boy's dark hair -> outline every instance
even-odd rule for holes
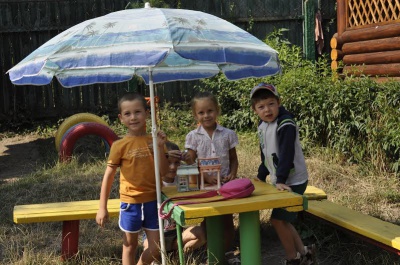
[[[200,92],[195,95],[191,101],[191,108],[194,115],[195,115],[195,106],[198,100],[207,99],[211,100],[215,105],[218,112],[219,114],[220,112],[220,108],[219,103],[215,95],[210,92],[204,91],[206,92]]]
[[[146,110],[148,109],[148,105],[146,100],[145,97],[140,94],[131,92],[127,92],[129,93],[125,93],[118,101],[118,112],[121,113],[121,103],[127,101],[132,101],[137,100],[142,101],[144,109]]]
[[[175,144],[175,143],[168,141],[165,143],[168,151],[176,150],[180,150],[178,146],[178,145]]]
[[[264,100],[270,98],[275,98],[279,101],[280,100],[278,92],[275,86],[263,82],[261,83],[260,83],[252,89],[250,93],[251,105],[254,110],[255,103],[256,105],[259,101]]]
[[[271,92],[272,91],[266,90],[259,90],[255,92],[251,98],[251,105],[254,110],[254,108],[255,104],[262,100],[264,100],[270,98],[277,98],[275,99],[279,100],[279,97],[278,97]]]

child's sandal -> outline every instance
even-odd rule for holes
[[[316,248],[315,244],[312,244],[308,246],[305,246],[305,254],[303,255],[301,255],[301,265],[316,265]]]

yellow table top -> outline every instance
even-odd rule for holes
[[[225,214],[245,212],[271,208],[299,206],[303,210],[303,197],[299,195],[285,191],[279,191],[271,185],[258,181],[252,180],[255,185],[255,190],[250,197],[242,199],[237,199],[208,203],[201,203],[193,205],[179,206],[174,212],[174,219],[179,220],[186,224],[202,222],[196,219],[212,216]],[[21,205],[15,205],[13,213],[13,218],[15,223],[24,223],[62,221],[89,219],[94,219],[98,210],[99,204],[99,200],[81,201],[63,202],[39,204]],[[187,195],[205,192],[203,191],[178,193],[176,187],[163,187],[163,193],[166,197]],[[111,217],[118,217],[119,213],[119,199],[110,199],[108,202],[108,210]],[[312,192],[311,196],[317,196],[316,192]],[[199,201],[209,199],[196,199]],[[219,197],[212,197],[214,199]]]
[[[210,198],[180,200],[183,201],[198,201],[198,204],[183,205],[175,207],[173,214],[173,218],[181,225],[193,224],[189,219],[200,220],[205,217],[215,216],[227,214],[247,212],[256,211],[264,209],[279,208],[298,206],[302,210],[304,201],[303,196],[287,191],[280,191],[270,184],[255,180],[251,180],[255,186],[255,189],[253,193],[250,197],[238,199],[233,199],[216,202],[202,203],[200,202],[210,200]],[[165,199],[166,198],[177,196],[182,196],[201,193],[205,191],[177,192],[177,188],[173,186],[171,187],[163,187],[162,191]],[[218,196],[211,198],[214,199],[220,198],[222,196]],[[167,205],[166,209],[170,208],[171,204]],[[178,200],[173,202],[180,202]]]

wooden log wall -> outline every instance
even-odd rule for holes
[[[381,5],[372,5],[376,0],[365,0],[364,5],[360,6],[353,0],[337,0],[337,33],[334,34],[330,42],[331,50],[331,69],[337,72],[342,76],[358,76],[367,75],[373,77],[379,82],[385,81],[391,78],[400,79],[400,1],[386,1]]]

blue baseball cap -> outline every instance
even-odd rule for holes
[[[265,89],[270,91],[271,92],[277,97],[279,98],[279,95],[276,88],[273,85],[265,83],[260,83],[251,90],[250,94],[250,98],[252,98],[255,92],[256,92],[261,89]]]

